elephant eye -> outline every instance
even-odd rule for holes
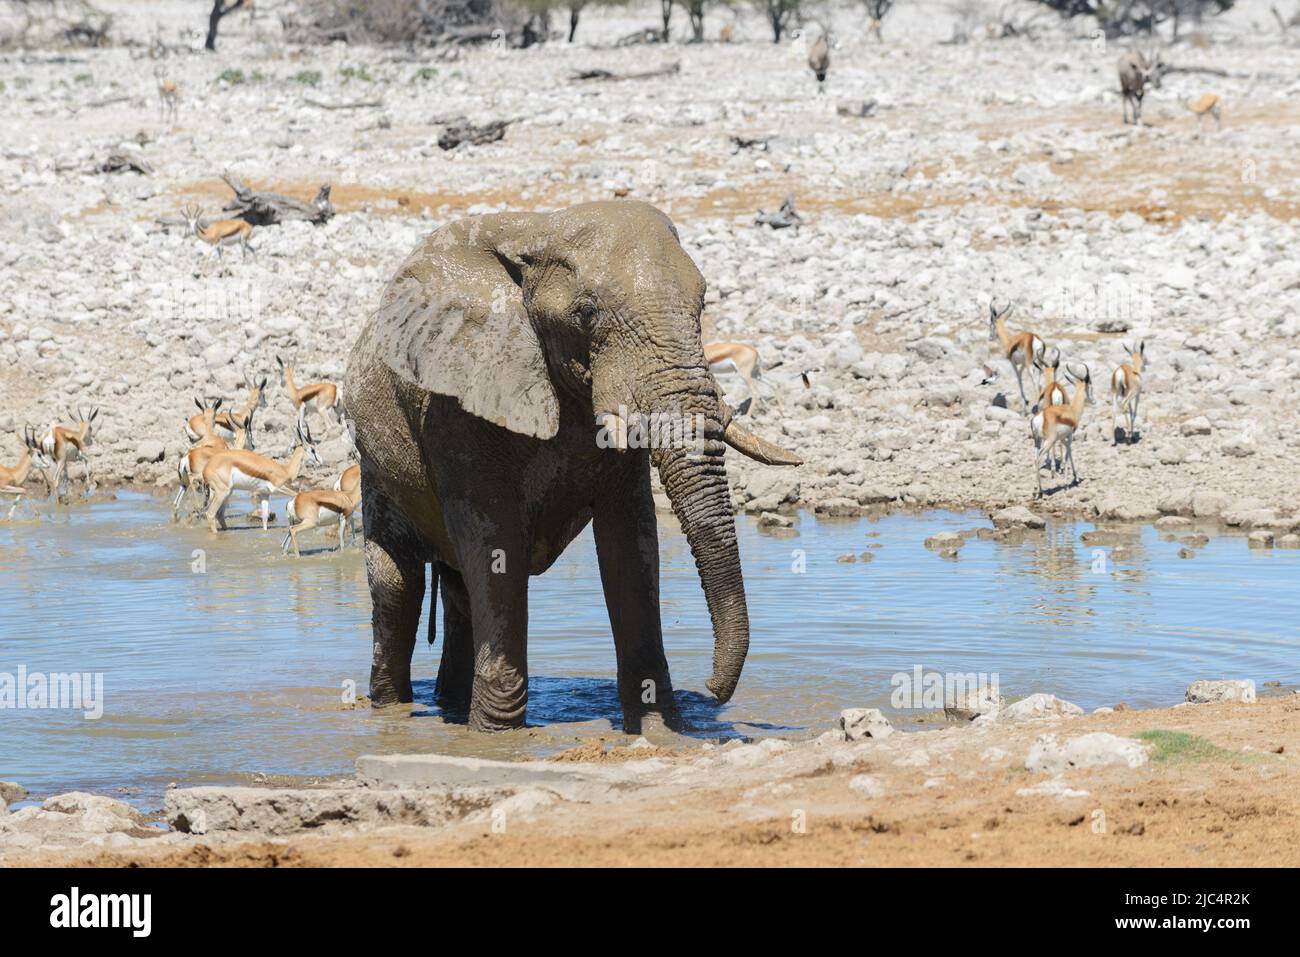
[[[575,306],[576,315],[585,323],[589,323],[594,319],[597,308],[595,300],[588,296],[584,296],[576,301]]]

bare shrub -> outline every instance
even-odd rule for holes
[[[1236,0],[1036,0],[1057,12],[1064,18],[1087,16],[1094,18],[1108,37],[1151,32],[1162,23],[1172,20],[1174,36],[1178,36],[1181,25],[1186,19],[1199,24],[1205,15],[1213,16],[1231,9]]]
[[[413,44],[488,42],[499,37],[521,47],[543,38],[550,21],[535,9],[529,10],[508,0],[302,0],[296,15],[283,16],[285,31],[294,42],[327,42],[340,39],[349,42]]]

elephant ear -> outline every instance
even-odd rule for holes
[[[373,331],[384,361],[397,375],[427,391],[455,398],[465,411],[511,431],[541,439],[553,438],[558,429],[558,403],[540,342],[525,307],[521,284],[534,217],[499,215],[458,222],[433,233],[415,251],[384,291]]]

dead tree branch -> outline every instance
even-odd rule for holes
[[[222,178],[234,193],[234,199],[226,203],[223,210],[237,213],[237,216],[256,226],[275,225],[292,220],[306,221],[318,224],[324,223],[334,216],[335,210],[330,199],[330,183],[322,184],[314,200],[310,204],[277,193],[253,191],[228,172],[222,174]]]

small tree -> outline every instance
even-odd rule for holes
[[[794,18],[799,12],[803,4],[803,0],[755,0],[756,6],[769,22],[773,32],[773,42],[779,44]]]
[[[569,15],[569,27],[567,37],[567,43],[573,43],[574,41],[579,22],[581,12],[587,5],[588,0],[570,0],[568,5]]]
[[[568,42],[573,44],[579,23],[581,13],[588,8],[597,6],[610,7],[624,4],[628,0],[530,0],[532,6],[551,5],[567,7],[569,14]]]
[[[213,5],[209,17],[208,29],[204,48],[209,51],[215,51],[220,21],[228,14],[244,6],[245,0],[213,0]]]
[[[692,31],[693,42],[701,42],[704,38],[704,17],[707,0],[685,0],[688,15]]]
[[[863,0],[869,20],[868,29],[868,35],[873,36],[879,42],[883,41],[881,30],[883,20],[894,5],[895,0]]]

